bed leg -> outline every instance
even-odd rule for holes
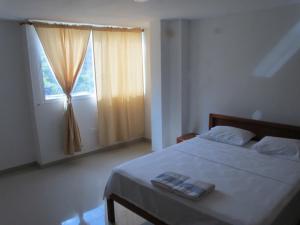
[[[109,197],[107,200],[107,208],[108,220],[111,224],[115,224],[115,216],[114,205],[114,201],[113,199]]]

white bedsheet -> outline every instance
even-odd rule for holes
[[[167,148],[163,151],[153,153],[126,163],[114,169],[106,187],[105,196],[115,193],[171,225],[270,225],[290,201],[300,190],[300,163],[293,161],[275,158],[270,156],[263,155],[248,149],[215,142],[196,137],[188,141]],[[196,202],[181,198],[152,186],[150,180],[156,176],[167,171],[174,171],[202,181],[212,183],[216,185],[215,191]]]

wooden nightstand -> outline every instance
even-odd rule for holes
[[[193,138],[198,134],[194,133],[186,133],[188,134],[184,134],[178,137],[177,136],[176,142],[179,143],[189,139]]]

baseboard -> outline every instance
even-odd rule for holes
[[[143,141],[151,144],[152,143],[152,139],[151,138],[147,138],[145,137],[144,136]]]
[[[44,168],[48,167],[68,161],[74,160],[85,157],[102,152],[112,150],[119,148],[127,147],[134,144],[141,142],[144,142],[151,143],[151,139],[150,139],[142,137],[136,139],[125,142],[115,144],[110,146],[104,147],[85,153],[79,154],[81,155],[76,155],[71,157],[58,160],[43,164],[39,164],[38,162],[33,162],[26,164],[6,169],[2,170],[0,170],[0,176],[4,174],[12,173],[29,168],[35,167]]]
[[[18,172],[18,171],[30,168],[35,168],[39,166],[40,165],[36,162],[33,162],[29,163],[13,167],[2,170],[0,170],[0,176],[5,174]]]
[[[125,142],[119,143],[112,145],[104,147],[88,152],[77,155],[71,157],[58,160],[43,164],[38,164],[40,168],[44,168],[62,163],[65,163],[63,162],[74,160],[85,157],[102,152],[116,149],[130,146],[131,145],[141,142],[144,142],[151,143],[151,140],[147,138],[142,137],[140,138],[135,139]]]

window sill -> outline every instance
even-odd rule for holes
[[[76,101],[83,100],[87,99],[96,98],[96,94],[94,93],[92,94],[88,94],[76,95],[72,96],[72,101]]]
[[[46,98],[43,103],[46,104],[50,104],[60,102],[64,102],[66,99],[67,98],[63,95],[59,95],[61,96],[50,97]],[[96,98],[95,92],[94,94],[87,94],[73,95],[72,98],[72,102],[84,100],[95,98]]]

